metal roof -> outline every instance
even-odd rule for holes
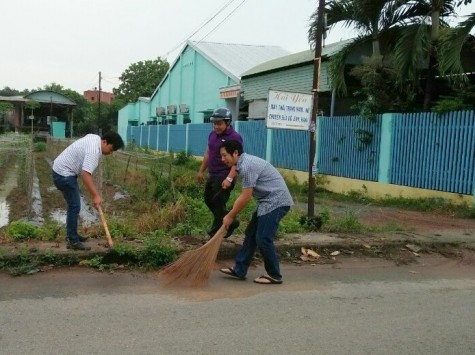
[[[287,55],[290,52],[278,46],[258,45],[252,45],[225,43],[201,42],[188,41],[186,44],[194,49],[218,68],[231,77],[234,81],[239,82],[242,74],[248,70],[255,66],[273,59]]]
[[[294,66],[305,64],[313,62],[316,53],[312,50],[306,50],[301,52],[300,52],[281,57],[265,62],[253,67],[242,74],[242,77],[249,76],[279,69]],[[322,48],[322,57],[326,58],[330,57],[334,55],[338,52],[345,46],[354,39],[348,39],[350,40],[345,40],[335,43],[329,44]]]
[[[22,96],[0,96],[0,101],[9,102],[24,102],[29,101],[26,99]]]
[[[63,94],[49,90],[41,90],[39,91],[33,92],[29,94],[24,96],[25,99],[30,100],[28,99],[35,100],[41,103],[50,103],[63,105],[70,106],[75,106],[76,104],[75,102]]]

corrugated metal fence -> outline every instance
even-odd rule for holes
[[[395,184],[463,194],[472,194],[474,177],[475,122],[473,110],[440,115],[433,113],[420,113],[399,115],[394,121],[393,152],[391,175],[391,183]]]
[[[381,159],[389,159],[389,183],[394,184],[471,195],[474,187],[475,119],[473,110],[465,112],[454,112],[442,115],[430,113],[402,114],[386,114],[373,121],[366,120],[356,116],[328,117],[319,117],[317,127],[317,152],[316,161],[317,173],[370,181],[379,181]],[[308,171],[309,151],[309,133],[304,131],[266,129],[264,121],[240,121],[235,123],[236,129],[243,136],[245,152],[268,159],[274,166],[295,170]],[[127,143],[134,142],[139,146],[157,150],[174,152],[187,151],[194,155],[203,155],[205,150],[209,133],[212,128],[210,124],[191,124],[187,125],[151,126],[127,127]],[[381,142],[391,141],[390,152],[381,152]],[[382,122],[387,119],[392,119],[389,131],[382,131]]]

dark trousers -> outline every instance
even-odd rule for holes
[[[204,200],[207,206],[213,215],[213,223],[209,232],[208,232],[212,237],[221,226],[224,217],[228,212],[226,205],[230,197],[230,193],[234,187],[234,181],[228,189],[222,189],[221,185],[226,176],[210,176],[207,180],[205,185]]]
[[[245,232],[245,236],[243,244],[236,258],[236,263],[233,269],[238,276],[242,277],[246,276],[249,267],[256,249],[258,248],[264,260],[264,265],[268,275],[277,280],[281,280],[282,276],[280,272],[279,258],[275,248],[274,241],[280,221],[288,212],[290,208],[289,206],[282,206],[262,216],[257,216],[257,211],[254,212]]]
[[[72,243],[79,241],[77,232],[79,213],[81,208],[80,193],[77,178],[77,176],[62,176],[53,171],[52,170],[53,181],[55,185],[62,193],[67,203],[67,214],[66,223],[67,239]]]

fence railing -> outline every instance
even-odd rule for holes
[[[469,195],[473,195],[475,172],[474,168],[475,146],[475,116],[473,110],[439,115],[432,113],[400,114],[385,114],[372,121],[357,116],[319,117],[317,124],[317,138],[316,171],[321,174],[351,178]],[[264,121],[238,121],[233,124],[243,138],[245,152],[267,159],[276,167],[304,171],[308,171],[309,159],[309,132],[289,130],[267,129]],[[139,146],[161,151],[174,152],[185,151],[193,155],[202,156],[206,148],[208,135],[212,128],[211,124],[187,124],[185,125],[129,126],[127,130],[127,143],[133,142]]]

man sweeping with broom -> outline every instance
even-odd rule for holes
[[[260,158],[244,153],[241,143],[233,140],[223,142],[220,149],[221,160],[229,167],[236,166],[238,174],[242,177],[242,192],[236,200],[231,211],[223,219],[223,224],[215,234],[206,244],[195,250],[191,250],[182,254],[178,260],[165,267],[159,275],[166,285],[174,285],[205,286],[213,269],[220,246],[235,218],[238,214],[254,196],[257,201],[257,207],[247,228],[243,245],[236,259],[236,265],[232,268],[224,268],[219,270],[230,276],[240,279],[245,279],[247,271],[255,251],[258,247],[262,255],[267,274],[257,278],[253,281],[262,284],[278,284],[282,283],[278,258],[273,241],[280,221],[289,210],[293,202],[288,189],[281,175],[271,164]]]
[[[277,252],[274,244],[274,240],[280,221],[286,214],[293,204],[293,200],[282,176],[270,163],[258,157],[244,153],[242,146],[239,142],[231,140],[223,143],[220,149],[222,161],[229,167],[236,166],[236,170],[242,181],[242,190],[231,210],[223,219],[223,226],[227,229],[254,196],[257,202],[257,208],[254,212],[245,232],[245,238],[242,246],[236,258],[234,267],[222,268],[221,272],[232,277],[244,280],[256,249],[258,248],[264,260],[264,264],[267,274],[256,278],[253,282],[261,284],[282,284],[282,279]]]

